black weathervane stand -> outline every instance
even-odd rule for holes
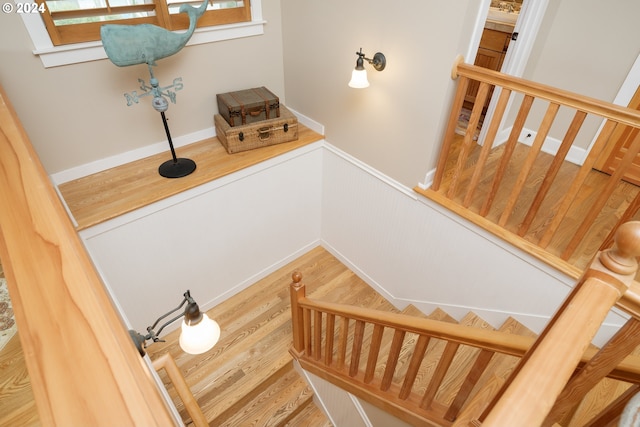
[[[138,102],[140,97],[153,94],[152,105],[155,110],[160,112],[171,153],[172,159],[166,161],[159,166],[158,171],[161,176],[168,178],[178,178],[186,176],[192,173],[196,168],[196,164],[193,160],[186,158],[177,158],[165,113],[168,109],[169,103],[165,97],[168,97],[174,104],[176,97],[176,91],[181,90],[183,86],[181,77],[175,78],[172,85],[165,87],[159,87],[159,82],[154,76],[151,65],[148,66],[151,77],[149,87],[142,79],[138,79],[141,85],[139,88],[145,92],[139,96],[135,90],[130,94],[125,94],[128,106]]]

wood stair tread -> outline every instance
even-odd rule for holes
[[[285,427],[332,427],[331,423],[323,412],[319,408],[313,401],[307,405],[289,421],[285,425]]]
[[[294,369],[290,362],[274,382],[256,394],[252,395],[252,399],[223,422],[218,422],[217,425],[221,427],[249,426],[264,427],[270,427],[283,426],[292,419],[305,407],[312,403],[313,394],[311,389]]]
[[[469,371],[479,352],[479,349],[465,345],[461,345],[456,354],[452,363],[452,367],[456,367],[456,369],[449,369],[435,398],[435,400],[448,406],[453,400]],[[458,323],[464,326],[493,330],[492,326],[474,313],[467,313]]]

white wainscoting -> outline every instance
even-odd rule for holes
[[[81,235],[119,306],[134,329],[143,330],[158,316],[176,305],[184,291],[189,289],[203,309],[208,309],[320,243],[399,308],[411,303],[427,313],[439,306],[458,320],[471,310],[496,327],[511,315],[536,332],[540,331],[573,285],[573,280],[414,192],[326,142],[321,141],[84,231]],[[608,318],[595,343],[599,343],[624,322],[624,316],[615,311]]]
[[[162,314],[176,307],[187,289],[205,311],[316,246],[320,243],[321,206],[322,142],[318,142],[209,183],[81,232],[88,250],[131,327],[142,332]]]

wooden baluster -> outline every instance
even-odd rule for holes
[[[598,352],[598,353],[573,376],[560,395],[542,426],[551,426],[572,408],[576,406],[597,383],[608,374],[628,355],[640,344],[640,320],[631,317],[623,326]]]
[[[351,355],[351,359],[349,373],[350,377],[354,377],[357,375],[359,368],[359,364],[362,347],[363,340],[364,336],[365,322],[358,319],[355,324],[354,337]]]
[[[524,236],[529,229],[535,217],[556,177],[586,117],[586,113],[582,111],[577,111],[558,151],[555,155],[553,160],[534,199],[526,216],[519,228],[517,235]]]
[[[512,155],[518,142],[519,136],[524,126],[525,122],[533,103],[534,99],[532,96],[526,95],[522,102],[508,140],[506,144],[498,166],[495,173],[489,193],[480,211],[480,215],[484,217],[487,215],[496,196],[500,185],[505,174]]]
[[[314,314],[314,322],[313,326],[314,336],[313,352],[315,360],[320,360],[322,356],[322,321],[323,313],[317,309]]]
[[[306,355],[311,358],[313,354],[312,350],[312,329],[311,314],[311,310],[304,308],[303,311],[304,336],[304,347]]]
[[[399,398],[404,400],[408,398],[410,394],[421,364],[423,360],[430,338],[430,336],[420,335],[414,349],[407,372],[399,394]]]
[[[447,193],[448,199],[454,199],[460,179],[465,169],[465,165],[472,146],[475,133],[482,111],[483,106],[488,94],[490,85],[484,82],[481,82],[476,98],[475,104],[471,114],[461,148],[459,152],[456,164]]]
[[[326,366],[331,366],[333,359],[334,340],[335,332],[335,315],[328,313],[326,319],[326,334],[325,353],[325,357],[324,362]]]
[[[169,378],[173,384],[176,392],[182,401],[186,410],[190,417],[195,427],[208,427],[209,424],[207,420],[193,395],[182,373],[170,353],[165,353],[152,362],[153,366],[156,371],[165,370]]]
[[[504,227],[512,213],[518,199],[524,187],[529,174],[538,155],[539,154],[557,113],[559,109],[560,105],[552,102],[547,109],[533,144],[521,169],[503,212],[498,222],[500,226]]]
[[[338,354],[337,367],[338,370],[342,370],[345,365],[346,353],[348,337],[349,323],[349,319],[346,317],[342,317],[339,338]]]
[[[444,418],[449,421],[454,421],[465,403],[469,397],[473,389],[486,369],[492,358],[495,352],[487,350],[481,350],[478,355],[475,362],[460,388],[454,400],[445,414]]]
[[[405,331],[401,330],[396,330],[393,337],[386,364],[380,388],[383,391],[388,391],[391,385],[402,347],[405,335]]]
[[[615,234],[619,226],[624,223],[631,221],[640,208],[640,192],[638,192],[621,217],[603,241],[599,249],[601,251],[605,250],[611,247],[613,243]]]
[[[555,317],[551,327],[545,328],[542,340],[538,340],[532,351],[528,355],[526,363],[520,366],[518,372],[483,422],[483,427],[499,427],[507,425],[540,425],[551,409],[556,398],[561,392],[610,309],[634,280],[638,265],[636,258],[640,253],[640,222],[630,222],[621,226],[616,236],[616,245],[614,249],[599,253],[592,263],[583,280],[571,294],[570,301],[565,301],[561,312]]]
[[[437,367],[434,373],[427,389],[419,406],[425,409],[429,408],[448,370],[459,347],[459,343],[448,342],[444,350]]]
[[[575,234],[561,255],[562,259],[567,260],[572,255],[599,214],[609,198],[623,177],[625,173],[636,157],[640,149],[640,133],[638,133],[617,168],[609,179],[605,188],[601,191],[600,195],[596,201],[590,208]]]
[[[292,319],[293,349],[299,357],[305,349],[304,340],[303,311],[298,302],[306,297],[306,290],[304,284],[301,283],[302,278],[302,274],[296,271],[292,275],[292,282],[290,286],[291,313]]]
[[[573,201],[579,190],[583,185],[595,162],[605,146],[616,127],[616,123],[612,121],[607,121],[584,163],[580,168],[569,189],[566,193],[552,220],[548,226],[538,244],[542,249],[548,246],[566,215]]]
[[[493,143],[506,108],[511,92],[508,88],[501,91],[493,118],[490,124],[478,159],[470,182],[468,186],[468,189],[462,204],[466,209],[470,206],[474,193],[479,183],[488,157],[493,147]]]
[[[455,135],[455,131],[466,93],[469,81],[468,77],[460,77],[450,114],[444,139],[437,162],[435,175],[431,187],[432,191],[438,191],[442,182],[448,157],[449,157]]]
[[[364,381],[367,385],[373,380],[378,359],[384,330],[384,326],[379,324],[375,324],[374,326],[370,349],[367,361],[367,365],[365,371]]]

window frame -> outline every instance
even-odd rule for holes
[[[101,41],[85,42],[55,46],[52,41],[41,16],[37,13],[19,14],[34,44],[33,54],[40,58],[45,68],[88,62],[107,58]],[[260,35],[264,34],[264,21],[262,15],[262,0],[251,0],[251,21],[230,24],[209,26],[196,29],[187,46]],[[13,0],[14,4],[23,3],[18,0]],[[30,4],[36,2],[29,0]]]

